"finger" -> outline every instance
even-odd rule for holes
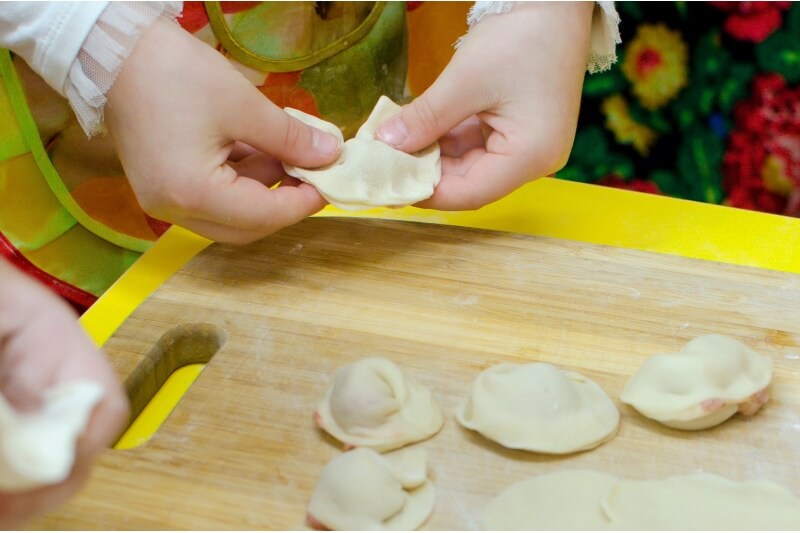
[[[90,464],[76,464],[67,480],[61,483],[22,493],[0,493],[0,529],[17,529],[24,526],[26,521],[53,509],[64,503],[72,496],[88,481],[90,472]]]
[[[228,156],[228,161],[238,161],[255,153],[258,153],[258,150],[247,144],[242,142],[236,142],[232,143],[230,154]]]
[[[234,244],[245,244],[261,238],[282,228],[291,225],[320,210],[325,205],[325,201],[313,187],[304,183],[297,186],[286,186],[270,189],[257,181],[242,177],[238,177],[231,182],[224,184],[206,193],[196,212],[205,214],[201,218],[195,217],[177,221],[184,227],[213,240]]]
[[[401,112],[384,122],[376,131],[377,138],[395,148],[410,153],[418,151],[433,143],[457,125],[469,117],[487,109],[490,104],[474,66],[460,60],[458,52],[436,81],[421,95],[412,102],[402,108]]]
[[[228,164],[241,177],[250,178],[268,186],[273,185],[282,179],[285,175],[282,164],[277,160],[271,156],[256,151],[238,161],[229,161]]]
[[[106,385],[103,398],[93,411],[83,435],[78,440],[76,450],[76,461],[90,463],[99,454],[113,445],[126,427],[130,421],[130,410],[127,398],[122,388],[118,386],[111,387]]]
[[[338,156],[340,149],[339,139],[335,136],[307,125],[283,111],[266,98],[251,85],[246,92],[246,98],[235,106],[227,129],[232,138],[245,143],[284,162],[304,168],[314,168],[333,162]]]
[[[452,173],[445,173],[443,164],[443,175],[432,197],[417,204],[420,207],[444,210],[473,210],[497,200],[508,194],[523,184],[539,177],[534,169],[528,168],[527,162],[513,156],[488,153],[480,150],[474,150],[458,165],[452,165],[447,169]]]
[[[440,149],[442,156],[455,157],[461,157],[466,153],[473,149],[485,146],[484,124],[478,117],[474,116],[469,118],[455,127],[439,140]]]
[[[299,186],[305,182],[295,177],[286,175],[282,177],[280,185],[281,187],[290,186],[295,187]]]

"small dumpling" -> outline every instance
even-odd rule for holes
[[[307,521],[310,526],[319,529],[342,530],[414,530],[421,526],[431,514],[436,500],[433,482],[428,478],[427,455],[424,449],[408,449],[386,457],[368,448],[358,448],[336,457],[325,466],[308,506]]]
[[[414,380],[406,377],[396,364],[386,358],[365,358],[343,368],[338,371],[313,417],[319,426],[348,447],[365,446],[380,451],[387,451],[429,438],[441,429],[443,422],[441,410],[430,391]]]
[[[284,170],[290,175],[313,185],[325,199],[335,206],[347,210],[358,210],[381,206],[403,206],[413,204],[431,196],[441,177],[440,154],[438,142],[412,155],[397,150],[375,138],[375,131],[382,122],[399,112],[402,108],[383,95],[378,101],[370,116],[358,131],[355,137],[342,144],[341,154],[335,162],[319,168],[307,169],[284,164]],[[298,110],[286,108],[287,113],[307,124],[337,136],[343,142],[342,133],[336,125]]]
[[[629,380],[622,392],[621,400],[647,417],[673,428],[687,430],[698,430],[718,425],[739,412],[749,416],[755,414],[769,399],[768,388],[772,375],[772,359],[760,355],[738,341],[722,335],[711,334],[698,337],[689,342],[679,353],[655,355],[645,360],[638,372]]]
[[[489,368],[480,374],[474,383],[470,398],[457,414],[457,419],[464,427],[477,431],[486,437],[508,448],[555,454],[564,454],[593,448],[609,440],[615,435],[619,420],[619,412],[611,399],[596,383],[577,373],[562,370],[548,363],[513,364],[504,363]]]
[[[100,384],[84,381],[61,383],[45,391],[41,409],[29,413],[16,412],[0,394],[0,490],[9,492],[26,491],[63,481],[70,475],[75,459],[76,442],[85,429],[93,409],[104,393]]]

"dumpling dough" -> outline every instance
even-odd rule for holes
[[[750,416],[769,400],[767,388],[772,378],[772,359],[760,355],[734,339],[721,335],[712,334],[698,337],[689,342],[679,353],[655,355],[645,360],[640,369],[627,383],[621,395],[621,400],[647,417],[673,428],[687,430],[705,429],[722,423],[738,411]]]
[[[41,410],[29,413],[21,413],[14,410],[4,398],[0,395],[0,490],[12,492],[31,490],[45,485],[59,483],[67,478],[74,463],[76,441],[85,429],[92,411],[103,395],[101,385],[91,382],[80,381],[63,383],[45,391]]]
[[[414,530],[421,526],[431,514],[435,503],[435,491],[427,471],[427,455],[424,449],[409,449],[390,456],[383,456],[369,448],[358,448],[338,456],[325,466],[308,506],[307,522],[313,527],[335,530]]]
[[[577,373],[562,370],[548,363],[513,364],[504,363],[489,368],[480,374],[474,384],[470,398],[457,414],[457,419],[464,427],[474,430],[508,448],[556,454],[564,454],[593,448],[609,440],[615,435],[619,420],[619,413],[613,402],[597,384]]]
[[[491,501],[484,511],[484,529],[497,531],[512,530],[599,530],[608,528],[609,521],[602,508],[601,503],[618,479],[614,476],[600,472],[581,470],[563,470],[537,476],[517,483],[504,490]]]
[[[375,131],[382,122],[399,112],[401,108],[385,96],[381,96],[368,119],[361,127],[354,138],[343,143],[340,156],[334,163],[314,169],[306,169],[284,164],[284,170],[290,175],[313,185],[325,199],[335,206],[347,210],[359,210],[379,206],[403,206],[412,204],[430,197],[441,179],[440,154],[438,142],[414,154],[407,154],[375,139]],[[337,126],[296,109],[284,108],[287,113],[307,124],[335,135],[343,142],[343,135]]]
[[[348,447],[366,446],[382,452],[429,438],[441,429],[443,422],[441,410],[429,390],[414,380],[407,378],[396,364],[386,358],[365,358],[343,368],[338,371],[313,417],[319,426]]]
[[[758,480],[735,482],[716,475],[704,473],[649,481],[624,480],[614,486],[605,500],[603,505],[614,529],[633,530],[800,530],[800,500],[783,487],[768,481]]]
[[[487,530],[780,530],[798,530],[800,526],[800,500],[784,488],[769,481],[735,482],[715,475],[703,473],[646,481],[618,479],[606,473],[587,470],[566,470],[549,473],[520,482],[504,490],[489,503],[484,514],[484,525]]]

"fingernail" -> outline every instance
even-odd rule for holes
[[[334,135],[315,129],[313,130],[313,146],[314,150],[321,154],[328,155],[336,154],[339,150],[339,139]]]
[[[408,137],[408,130],[406,124],[399,115],[388,120],[387,122],[380,126],[376,133],[376,137],[381,141],[395,147],[402,145]]]

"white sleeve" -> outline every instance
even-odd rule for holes
[[[598,1],[593,13],[589,52],[587,60],[587,68],[590,74],[607,70],[617,61],[616,45],[622,43],[619,30],[620,18],[615,8],[613,1]]]
[[[67,98],[85,132],[90,136],[103,132],[103,111],[106,101],[106,94],[113,84],[125,60],[133,49],[142,31],[162,15],[174,19],[182,9],[182,2],[66,2],[4,2],[0,8],[0,47],[8,48],[20,56],[56,91]]]
[[[598,1],[593,12],[590,40],[590,46],[587,59],[587,70],[591,73],[599,72],[610,68],[617,61],[616,47],[621,41],[619,30],[620,19],[613,1]],[[469,12],[467,21],[470,27],[479,22],[484,16],[488,15],[508,13],[513,7],[516,2],[508,1],[476,1]]]
[[[101,15],[89,32],[70,66],[63,93],[67,98],[83,130],[90,136],[104,132],[103,115],[108,93],[122,68],[123,63],[133,50],[142,31],[151,25],[161,16],[173,20],[182,10],[182,2],[150,1],[152,2],[111,2]]]
[[[4,2],[0,8],[0,47],[9,49],[23,58],[33,70],[43,78],[54,90],[64,95],[64,86],[70,68],[87,36],[97,20],[109,2]]]

